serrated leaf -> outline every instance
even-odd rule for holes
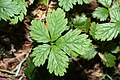
[[[108,41],[114,39],[112,38],[116,38],[119,33],[120,27],[119,28],[116,24],[112,23],[105,23],[101,24],[98,24],[96,25],[94,37],[98,40],[101,39],[101,41],[103,41],[107,40]]]
[[[43,42],[43,43],[51,41],[50,40],[50,39],[48,31],[45,26],[42,22],[38,20],[37,22],[37,20],[33,20],[31,23],[32,25],[30,27],[31,31],[30,34],[32,38],[33,39],[37,41],[38,42]]]
[[[99,19],[101,20],[99,21],[105,21],[107,19],[108,15],[108,10],[107,9],[102,7],[98,7],[98,9],[97,7],[93,13],[93,17]]]
[[[36,67],[37,65],[39,68],[39,66],[44,64],[46,60],[47,59],[50,52],[50,45],[44,44],[45,45],[40,45],[36,47],[32,50],[34,50],[32,53],[33,58],[34,56],[33,61]]]
[[[11,19],[9,18],[19,14],[19,9],[16,3],[11,0],[0,0],[0,21],[1,19],[6,20],[4,21]]]
[[[53,45],[51,49],[50,56],[49,54],[48,64],[47,68],[48,68],[50,73],[54,72],[56,76],[57,75],[62,76],[64,75],[64,72],[66,72],[66,68],[68,68],[68,60],[69,62],[68,56],[64,55],[67,54],[61,50],[61,49],[54,45]]]
[[[69,51],[66,51],[66,47],[69,48],[67,50],[70,49],[68,50],[72,50],[76,52],[80,55],[81,55],[85,58],[87,59],[91,59],[91,56],[85,57],[83,56],[89,54],[93,54],[92,58],[97,54],[93,52],[95,51],[92,52],[91,49],[92,51],[93,47],[90,40],[86,38],[88,37],[88,36],[84,34],[78,35],[82,32],[81,31],[76,29],[77,30],[71,30],[65,34],[65,35],[61,37],[57,40],[56,45],[60,47],[61,49],[67,53]]]
[[[74,27],[85,31],[87,33],[89,29],[90,23],[90,18],[88,18],[84,15],[80,16],[77,16],[73,19],[73,23]]]
[[[79,5],[80,3],[82,5],[84,3],[88,4],[89,3],[93,0],[58,0],[59,2],[59,6],[62,7],[64,7],[62,8],[66,10],[64,11],[69,11],[71,7],[72,8],[74,7],[72,6],[76,4],[77,1]]]
[[[95,37],[95,33],[97,24],[94,22],[91,24],[90,31],[89,32],[91,36],[95,39],[97,39]]]
[[[54,9],[52,13],[48,13],[47,15],[47,19],[46,19],[48,26],[48,30],[50,31],[51,41],[55,41],[56,39],[60,37],[61,33],[67,28],[66,24],[68,23],[67,20],[66,18],[65,20],[65,14],[62,9],[59,8],[55,11]]]
[[[107,66],[108,67],[113,67],[115,64],[116,57],[113,55],[109,53],[106,52],[103,54],[107,61],[103,61],[102,59],[103,64]]]
[[[120,22],[120,17],[119,19],[120,15],[120,8],[110,8],[109,10],[111,21],[112,22]]]
[[[112,0],[98,0],[98,2],[102,4],[104,6],[108,8],[111,6]]]
[[[63,9],[66,9],[64,10],[69,11],[71,7],[72,9],[73,7],[73,3],[75,5],[76,4],[76,0],[58,0],[59,2],[59,6],[63,7]]]
[[[77,0],[78,4],[81,4],[82,6],[83,2],[87,4],[91,2],[93,0]]]
[[[18,23],[19,20],[22,21],[24,19],[24,15],[26,15],[27,11],[26,6],[27,8],[27,2],[26,4],[25,0],[14,0],[14,1],[17,5],[19,9],[19,15],[16,15],[11,18],[13,19],[10,19],[11,23],[11,24],[15,24]],[[18,20],[16,20],[17,18]]]

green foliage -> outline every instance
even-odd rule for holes
[[[111,6],[112,0],[98,0],[98,2],[102,4],[104,6],[108,8]]]
[[[97,7],[93,13],[94,18],[98,17],[96,18],[100,19],[100,21],[103,21],[107,19],[108,15],[108,10],[107,9],[102,7],[98,7],[98,9]]]
[[[26,8],[27,4],[25,1],[26,0],[0,0],[0,21],[2,19],[6,21],[9,20],[10,20],[12,24],[16,24],[18,22],[18,18],[21,22],[24,18],[24,14],[25,16],[27,12]]]
[[[82,4],[81,5],[84,3],[88,4],[89,3],[93,0],[58,0],[59,2],[59,6],[64,7],[62,8],[66,10],[64,11],[69,11],[71,7],[72,9],[74,4],[75,6],[78,1],[78,4]]]
[[[19,10],[17,4],[11,0],[0,0],[0,20],[3,19],[6,21],[7,19],[11,19],[9,18],[19,14]]]
[[[80,16],[76,15],[76,17],[72,20],[73,24],[74,27],[79,29],[82,30],[87,33],[89,30],[90,24],[90,20],[91,22],[90,18],[87,18],[84,14]]]
[[[54,72],[56,76],[57,75],[63,76],[66,71],[66,68],[68,68],[68,64],[69,60],[67,54],[73,56],[75,56],[75,54],[73,54],[74,51],[75,53],[80,55],[84,58],[89,59],[93,58],[96,54],[96,52],[92,45],[91,40],[87,39],[88,36],[85,34],[78,35],[81,33],[81,30],[76,29],[74,30],[69,30],[65,35],[61,35],[68,27],[66,26],[68,22],[67,23],[67,19],[65,19],[65,13],[59,7],[55,12],[55,9],[52,13],[48,13],[46,21],[47,21],[48,28],[46,28],[44,24],[40,21],[33,20],[32,22],[32,26],[30,26],[31,30],[31,32],[30,33],[33,39],[40,43],[43,43],[43,45],[39,45],[33,49],[32,55],[34,58],[33,57],[33,61],[35,65],[35,66],[39,66],[44,64],[47,59],[48,59],[48,64],[47,69],[49,69],[49,72],[52,73]],[[68,52],[73,52],[71,53]],[[60,15],[62,16],[59,16]]]
[[[107,52],[106,52],[103,54],[105,58],[107,61],[103,61],[102,59],[103,64],[107,66],[108,67],[113,67],[115,64],[116,57],[113,55]]]
[[[106,41],[113,40],[111,39],[118,37],[116,36],[120,33],[120,29],[119,26],[115,25],[117,24],[111,23],[105,23],[101,24],[95,24],[95,26],[92,26],[91,29],[92,30],[94,31],[91,31],[91,34],[95,39],[99,40],[100,38],[102,42],[103,41],[108,40]]]
[[[120,32],[120,26],[119,21],[120,23],[120,17],[119,19],[120,15],[120,7],[118,6],[120,6],[118,1],[114,1],[112,6],[111,4],[112,0],[99,0],[98,2],[100,3],[106,7],[108,8],[100,7],[96,8],[94,12],[93,11],[93,16],[99,19],[101,20],[99,21],[105,21],[106,20],[108,16],[110,16],[110,22],[106,23],[98,24],[97,25],[92,27],[91,30],[96,30],[93,32],[94,31],[90,31],[94,33],[91,34],[95,39],[103,41],[108,40],[106,41],[112,40],[112,39],[117,37]],[[108,15],[109,13],[110,15]]]

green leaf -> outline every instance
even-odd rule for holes
[[[78,35],[82,32],[81,31],[76,29],[77,30],[71,30],[65,34],[65,35],[61,37],[56,41],[56,45],[60,47],[61,49],[67,53],[69,50],[72,50],[76,52],[80,55],[82,55],[82,57],[87,58],[85,59],[89,59],[93,58],[96,54],[96,51],[94,54],[94,50],[92,51],[90,51],[94,48],[93,47],[90,40],[85,38],[89,37],[88,36],[84,34]],[[92,56],[87,56],[87,57],[83,55],[88,55],[86,54],[93,54],[93,56],[91,57]]]
[[[50,31],[51,41],[54,41],[61,36],[61,33],[67,28],[66,24],[68,23],[67,20],[68,19],[64,19],[65,17],[65,13],[63,11],[63,9],[62,11],[59,7],[56,11],[54,9],[52,13],[48,13],[47,15],[47,19],[46,19],[48,26],[48,30]]]
[[[74,27],[85,31],[87,33],[89,29],[90,23],[90,18],[88,18],[84,15],[80,16],[77,15],[76,18],[73,19],[73,23]]]
[[[76,0],[58,0],[59,2],[59,6],[64,7],[62,8],[66,10],[64,11],[69,11],[71,7],[72,9],[73,7],[73,3],[75,5],[76,4]]]
[[[2,19],[6,21],[9,20],[11,21],[11,24],[15,24],[20,20],[21,22],[24,18],[24,14],[25,16],[27,12],[26,6],[27,8],[27,2],[26,4],[25,0],[0,0],[0,21]]]
[[[19,15],[12,16],[14,17],[11,19],[10,18],[11,24],[15,24],[19,22],[17,21],[20,20],[21,22],[24,18],[24,14],[25,16],[27,12],[26,6],[27,8],[27,2],[26,4],[25,0],[14,0],[15,3],[17,3],[17,5],[19,8]],[[16,20],[17,18],[18,20]]]
[[[108,8],[111,6],[112,0],[98,0],[98,2],[102,4],[104,6]]]
[[[63,76],[66,71],[66,68],[68,68],[68,62],[69,60],[67,54],[70,55],[74,56],[76,57],[77,55],[78,54],[83,56],[87,59],[89,59],[93,58],[96,54],[95,50],[92,45],[91,41],[88,39],[86,38],[89,37],[85,34],[78,35],[82,32],[81,31],[76,29],[77,30],[71,30],[67,32],[64,36],[60,33],[62,33],[66,30],[67,26],[67,20],[63,18],[65,18],[65,14],[62,9],[58,8],[59,9],[55,10],[47,15],[47,19],[46,23],[48,26],[48,30],[45,26],[41,21],[33,20],[31,24],[33,24],[30,26],[31,30],[30,34],[32,38],[38,42],[43,43],[43,45],[39,45],[39,46],[34,48],[33,51],[32,55],[34,58],[33,57],[33,61],[35,65],[35,66],[39,66],[44,64],[47,58],[48,60],[48,64],[47,68],[48,68],[50,73],[55,73],[55,75]],[[86,56],[88,54],[91,56]],[[62,16],[59,16],[60,15]],[[68,53],[69,52],[71,53]],[[77,51],[77,54],[76,53]]]
[[[95,33],[97,24],[94,22],[91,24],[90,31],[89,32],[91,36],[95,39],[97,39],[95,37]]]
[[[40,45],[36,47],[32,50],[34,50],[32,53],[33,58],[34,56],[33,61],[36,67],[37,65],[39,68],[39,66],[44,64],[46,60],[47,59],[50,52],[50,46],[46,44],[42,44],[44,45]]]
[[[89,3],[93,0],[58,0],[59,2],[59,6],[62,7],[64,7],[62,8],[66,10],[64,11],[69,11],[71,7],[72,9],[74,4],[75,6],[76,4],[76,2],[79,2],[77,3],[82,5],[84,3],[88,4]]]
[[[120,15],[120,8],[113,7],[115,8],[110,8],[109,10],[111,21],[112,22],[120,22],[120,17],[119,19]]]
[[[106,52],[103,54],[107,61],[102,60],[103,64],[107,66],[107,67],[111,67],[115,66],[115,62],[116,58],[115,56],[109,53]]]
[[[117,27],[119,26],[113,23],[104,23],[102,24],[97,24],[95,29],[94,36],[97,40],[101,39],[101,41],[103,41],[107,40],[108,41],[114,39],[112,38],[116,38],[119,33],[120,29],[120,27]]]
[[[51,41],[50,40],[50,39],[48,31],[45,26],[42,22],[38,20],[37,22],[37,20],[33,20],[31,23],[32,25],[30,27],[31,31],[30,34],[32,38],[33,39],[37,41],[38,42],[43,42],[43,43]]]
[[[98,7],[98,9],[97,7],[93,13],[93,17],[99,19],[101,20],[99,21],[105,21],[107,19],[108,15],[108,10],[107,9],[102,7]]]
[[[0,21],[1,19],[6,20],[4,21],[11,19],[9,18],[19,14],[19,9],[16,3],[11,0],[0,0]]]
[[[54,72],[55,74],[55,75],[59,76],[57,75],[62,76],[64,75],[64,72],[66,72],[66,68],[68,68],[68,60],[69,62],[68,56],[64,55],[67,54],[61,50],[61,49],[54,45],[53,45],[51,49],[50,55],[49,56],[47,70],[48,68],[50,73]]]
[[[78,4],[81,4],[82,6],[83,2],[87,4],[91,2],[93,0],[77,0]]]

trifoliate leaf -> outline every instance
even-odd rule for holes
[[[5,20],[5,21],[10,19],[10,17],[14,17],[14,16],[19,14],[19,8],[17,4],[11,0],[0,0],[0,21],[1,19]]]
[[[108,8],[111,6],[112,0],[98,0],[98,2],[102,4],[104,6]]]
[[[77,15],[76,18],[73,19],[73,23],[74,27],[85,31],[87,33],[89,29],[90,23],[90,18],[88,18],[84,15],[80,16]]]
[[[68,68],[68,60],[69,62],[68,56],[64,55],[67,53],[64,52],[58,47],[54,45],[53,45],[51,49],[50,56],[49,54],[48,64],[47,68],[48,68],[50,73],[54,72],[55,74],[55,75],[59,76],[57,75],[63,76],[64,74],[65,71],[66,73],[66,68]]]
[[[30,26],[31,30],[30,34],[32,38],[33,39],[37,41],[38,42],[44,42],[42,43],[49,42],[50,41],[50,37],[47,29],[44,24],[40,21],[39,20],[37,21],[38,20],[34,20],[30,23],[33,25]]]
[[[84,34],[78,35],[82,32],[81,31],[76,29],[77,30],[71,30],[63,36],[61,37],[57,40],[56,45],[60,47],[61,49],[67,53],[68,51],[66,50],[70,49],[68,50],[72,50],[76,52],[80,55],[83,55],[81,56],[87,59],[90,59],[94,57],[96,55],[96,51],[94,54],[94,50],[92,51],[90,51],[94,48],[93,47],[90,40],[85,38],[89,37],[88,36]],[[92,57],[90,56],[83,56],[85,55],[89,55],[90,54],[94,55]]]
[[[61,33],[67,28],[66,23],[67,25],[67,19],[63,19],[65,18],[65,13],[63,12],[64,11],[58,8],[55,12],[55,9],[52,13],[48,13],[47,16],[47,20],[46,18],[48,26],[48,30],[50,31],[51,41],[54,41],[61,36]]]
[[[116,57],[113,55],[109,53],[106,52],[103,54],[107,61],[103,61],[102,59],[103,64],[107,66],[108,67],[113,67],[115,64]]]
[[[99,21],[105,21],[107,19],[108,15],[108,10],[107,9],[102,7],[98,7],[98,9],[97,7],[93,13],[93,17],[99,19],[101,20]]]
[[[108,40],[106,41],[112,40],[112,39],[117,37],[118,33],[119,33],[120,27],[119,28],[116,24],[112,23],[104,23],[102,24],[97,24],[95,29],[94,36],[97,40],[101,39],[101,41],[103,41]]]
[[[50,52],[50,46],[46,44],[42,45],[38,45],[40,46],[34,48],[33,50],[35,51],[32,52],[32,56],[35,57],[33,59],[33,63],[34,61],[35,66],[39,66],[44,64],[46,60],[47,59]]]

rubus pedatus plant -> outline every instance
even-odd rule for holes
[[[116,57],[113,55],[120,52],[120,4],[119,0],[97,0],[98,6],[92,14],[92,16],[91,17],[86,17],[85,13],[77,15],[73,18],[69,17],[69,19],[67,19],[66,14],[71,8],[74,9],[73,6],[77,4],[81,5],[88,4],[94,0],[58,0],[58,4],[61,8],[58,7],[57,9],[52,11],[52,12],[47,14],[46,21],[46,23],[44,23],[39,20],[32,20],[30,28],[31,29],[30,34],[33,40],[34,40],[41,44],[34,48],[32,53],[33,61],[34,65],[40,67],[40,66],[45,64],[46,61],[48,61],[47,69],[49,69],[49,72],[54,74],[58,76],[63,76],[66,71],[66,69],[70,63],[69,62],[69,58],[74,57],[80,57],[89,60],[93,58],[98,54],[100,56],[102,63],[108,67],[113,67],[115,64]],[[17,21],[22,21],[27,12],[27,5],[25,1],[26,0],[0,0],[0,19],[7,21],[9,20],[11,24],[16,24],[19,22]],[[101,46],[97,45],[100,43],[106,46],[104,46],[104,50],[102,50]],[[96,21],[94,21],[90,20],[93,16]],[[73,28],[69,27],[71,26],[75,27]],[[93,42],[97,43],[95,44],[91,43]],[[33,2],[33,0],[29,1]],[[36,68],[33,66],[32,64],[33,68]],[[48,27],[45,26],[47,25]]]
[[[87,59],[89,60],[95,57],[96,54],[99,53],[98,54],[102,60],[103,64],[107,66],[107,67],[111,67],[115,65],[115,63],[116,57],[110,53],[117,53],[120,51],[119,44],[117,43],[113,43],[116,44],[115,47],[116,48],[111,48],[111,50],[106,50],[109,48],[107,47],[104,51],[100,51],[104,54],[102,54],[98,51],[95,48],[91,42],[93,40],[88,39],[88,36],[91,35],[94,41],[95,40],[99,40],[104,41],[108,41],[112,40],[118,36],[120,32],[120,28],[119,24],[120,20],[119,15],[120,17],[120,6],[118,1],[106,0],[98,0],[98,3],[103,5],[103,7],[100,7],[96,8],[92,15],[93,15],[94,18],[100,19],[100,21],[105,21],[108,23],[103,22],[97,23],[93,22],[90,28],[90,18],[87,18],[84,14],[81,16],[79,16],[79,15],[72,19],[71,18],[72,25],[77,29],[72,29],[68,26],[67,25],[69,21],[66,19],[65,18],[65,12],[60,8],[58,8],[51,13],[48,13],[47,16],[46,20],[46,24],[48,27],[47,29],[45,25],[45,24],[40,21],[33,20],[31,23],[32,25],[30,26],[31,30],[30,34],[31,34],[32,39],[33,39],[39,43],[42,43],[42,45],[39,45],[33,49],[32,56],[34,57],[33,60],[34,64],[39,67],[39,66],[44,64],[47,59],[48,63],[47,68],[50,71],[48,72],[53,73],[54,71],[55,75],[63,76],[66,71],[66,68],[68,68],[69,60],[70,57],[77,57],[79,56],[85,59]],[[90,0],[68,0],[70,1],[64,0],[57,0],[59,1],[59,5],[66,11],[69,11],[71,7],[72,8],[73,8],[73,4],[75,5],[76,3],[81,4],[85,3],[89,3],[92,1]],[[83,31],[85,33],[80,33]],[[113,44],[112,41],[111,44]],[[107,44],[106,44],[107,46],[109,45]],[[85,34],[87,33],[88,35]]]

